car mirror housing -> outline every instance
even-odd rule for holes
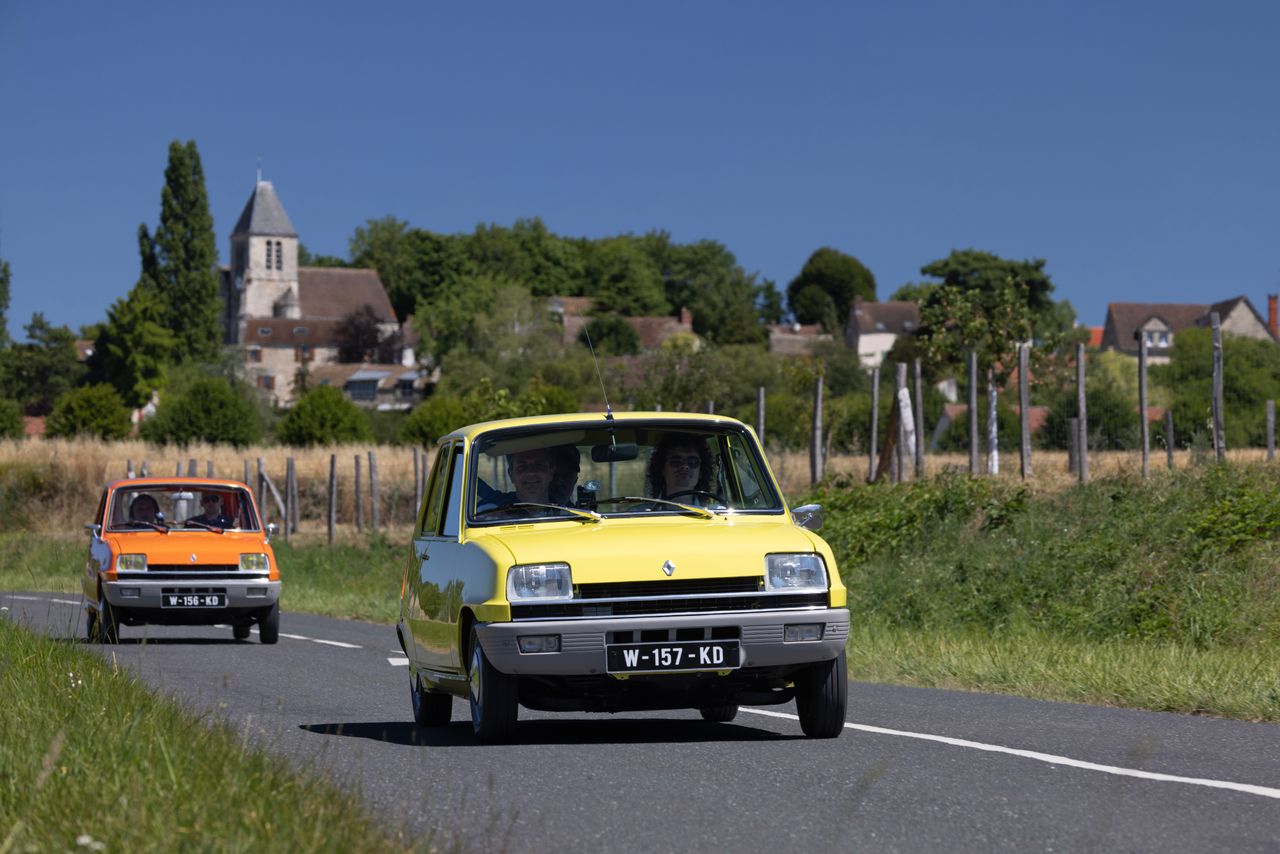
[[[265,541],[269,543],[272,538],[278,533],[279,528],[276,523],[268,523],[266,526],[266,534]]]
[[[618,443],[594,445],[591,452],[592,461],[600,463],[609,462],[624,462],[636,459],[638,455],[638,446],[633,443],[622,444]]]
[[[822,506],[818,504],[808,504],[791,510],[792,516],[795,524],[808,530],[816,532],[821,528],[824,520],[824,512]]]

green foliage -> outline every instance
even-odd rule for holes
[[[1131,392],[1108,371],[1094,371],[1091,363],[1087,366],[1086,389],[1086,414],[1088,422],[1088,447],[1094,450],[1131,450],[1142,447],[1136,390]],[[1049,408],[1048,418],[1036,437],[1038,446],[1066,450],[1069,440],[1068,419],[1077,417],[1079,410],[1077,388],[1073,386],[1064,386],[1048,394]]]
[[[421,337],[421,348],[428,363],[440,364],[448,359],[470,359],[489,366],[484,374],[512,367],[517,371],[528,370],[556,352],[559,347],[558,337],[542,301],[534,298],[524,286],[509,281],[482,276],[455,280],[433,299],[420,302],[414,317]],[[458,372],[458,367],[446,367],[445,376]]]
[[[829,247],[822,247],[811,255],[798,275],[788,284],[787,293],[792,312],[800,323],[823,323],[828,332],[838,335],[844,330],[855,297],[868,301],[876,301],[876,284],[873,274],[856,258]],[[830,299],[829,307],[817,295],[823,294]]]
[[[420,403],[412,410],[401,427],[399,440],[403,443],[427,447],[433,447],[438,438],[468,424],[461,399],[447,393],[437,392]]]
[[[16,400],[0,398],[0,439],[22,439],[24,435],[24,425],[21,407]]]
[[[596,310],[632,316],[662,315],[672,310],[665,297],[663,282],[658,266],[632,238],[616,237],[584,244],[585,270],[588,286],[587,293],[593,297]]]
[[[298,447],[367,441],[371,440],[372,435],[365,413],[346,398],[341,391],[330,386],[322,386],[310,390],[303,395],[285,417],[278,428],[278,438],[285,444]]]
[[[156,291],[140,285],[134,287],[126,297],[116,301],[109,310],[107,320],[98,333],[90,363],[91,372],[96,379],[110,383],[117,390],[128,406],[136,408],[146,404],[154,392],[164,387],[167,366],[176,345],[176,338],[167,326],[164,307]]]
[[[379,318],[372,306],[366,304],[349,313],[340,320],[334,331],[338,352],[337,361],[347,363],[373,362],[379,364],[399,364],[401,348],[401,338],[398,331],[385,335],[379,324]]]
[[[170,391],[162,396],[155,415],[142,423],[141,435],[154,443],[185,445],[195,442],[204,442],[244,447],[258,440],[261,434],[261,425],[245,390],[220,377],[201,377],[181,391]]]
[[[7,313],[10,302],[11,271],[9,263],[3,259],[0,259],[0,350],[8,347],[11,343],[7,325]]]
[[[57,401],[46,423],[46,434],[55,437],[95,437],[108,440],[125,438],[129,434],[131,427],[129,411],[121,397],[111,385],[97,384],[70,390]]]
[[[984,293],[996,293],[1012,282],[1020,287],[1027,308],[1034,314],[1049,310],[1053,303],[1051,297],[1054,287],[1048,274],[1044,272],[1045,260],[1037,259],[1022,261],[1007,260],[985,251],[970,249],[952,251],[948,257],[930,263],[921,268],[922,274],[941,280],[941,287]]]
[[[26,343],[16,344],[0,351],[0,396],[16,400],[27,415],[45,415],[52,411],[54,401],[71,389],[84,376],[85,368],[78,360],[74,334],[65,326],[54,327],[47,322],[42,314],[37,312],[24,328],[28,339]]]
[[[638,333],[621,316],[614,314],[606,314],[592,318],[583,328],[579,335],[579,342],[585,346],[593,347],[597,355],[634,355],[640,351],[640,341]]]
[[[298,257],[297,262],[299,267],[343,268],[352,266],[349,262],[337,256],[325,255],[314,255],[300,240],[298,246]]]
[[[1280,398],[1280,351],[1273,342],[1223,334],[1223,382],[1225,438],[1228,447],[1259,446],[1265,444],[1265,400]],[[1168,364],[1151,368],[1152,380],[1167,388],[1171,396],[1176,438],[1184,445],[1197,437],[1211,434],[1212,362],[1212,330],[1205,327],[1180,331],[1175,337]]]
[[[200,157],[194,139],[183,144],[175,140],[169,145],[169,157],[162,194],[160,220],[154,235],[149,235],[145,224],[138,227],[142,272],[137,287],[154,293],[163,307],[164,325],[174,336],[173,357],[178,361],[214,361],[218,355],[223,341],[219,318],[221,306],[218,289],[216,243]]]

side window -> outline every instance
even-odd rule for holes
[[[457,537],[459,530],[459,522],[463,491],[463,467],[462,445],[456,445],[453,449],[448,501],[446,506],[441,534],[447,537]]]
[[[428,492],[424,502],[419,530],[422,535],[431,536],[439,530],[439,518],[445,490],[445,482],[447,475],[447,464],[451,451],[451,446],[438,447],[428,483]]]
[[[93,523],[105,525],[107,521],[104,517],[105,508],[107,497],[107,491],[104,489],[100,498],[100,501],[96,512],[93,518]]]

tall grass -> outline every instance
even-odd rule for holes
[[[359,800],[318,773],[296,773],[281,761],[253,748],[232,729],[215,719],[193,719],[173,701],[155,697],[131,674],[72,644],[37,636],[5,620],[0,624],[0,769],[0,851],[157,850],[399,851],[432,844],[381,829]]]

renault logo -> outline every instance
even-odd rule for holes
[[[192,553],[189,558],[189,559],[191,563],[195,563],[197,560],[197,555],[194,553]]]
[[[670,560],[666,560],[662,566],[662,571],[669,577],[673,575],[676,570],[676,566]]]

